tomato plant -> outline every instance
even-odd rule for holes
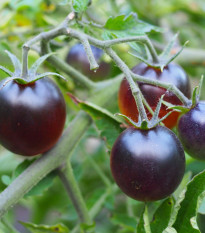
[[[63,95],[62,94],[56,84],[48,78],[44,78],[32,83],[23,85],[13,80],[3,87],[4,81],[0,83],[1,87],[0,94],[0,141],[2,145],[11,151],[20,155],[33,156],[47,151],[56,143],[62,133],[64,126],[66,115],[66,107]]]
[[[178,135],[182,143],[184,148],[188,153],[191,157],[192,156],[197,159],[201,160],[205,160],[205,102],[201,101],[199,103],[188,112],[180,117],[177,127],[178,129]]]
[[[158,126],[148,130],[142,130],[131,127],[124,131],[117,139],[112,149],[110,161],[112,173],[116,182],[123,192],[124,192],[129,196],[137,200],[144,201],[153,201],[162,199],[173,193],[181,181],[183,177],[185,169],[185,158],[183,149],[179,141],[173,132],[162,126]]]
[[[160,233],[164,232],[191,233],[203,232],[204,227],[203,216],[205,212],[204,192],[205,188],[205,162],[194,160],[198,154],[203,155],[204,146],[203,102],[197,102],[201,91],[200,99],[204,100],[205,86],[198,79],[204,71],[205,54],[203,44],[205,37],[203,30],[205,26],[204,1],[191,2],[182,0],[174,1],[148,1],[124,0],[90,1],[86,0],[36,1],[5,1],[0,4],[0,184],[0,231],[5,233],[50,232],[57,232],[140,233]],[[170,129],[174,126],[179,116],[174,110],[187,112],[178,122],[193,112],[193,116],[200,114],[200,121],[191,116],[186,122],[190,129],[187,133],[189,148],[185,153],[191,155],[193,150],[197,151],[195,158],[186,157],[186,168],[183,148],[173,132],[177,133],[177,129],[171,130],[159,125],[162,120]],[[5,49],[13,64],[14,70],[10,65],[6,56]],[[61,77],[54,82],[50,79],[53,75]],[[133,127],[127,128],[123,116]],[[189,77],[193,88],[192,99],[189,81]],[[122,114],[119,113],[118,96],[120,85],[119,102]],[[167,106],[173,111],[168,118],[164,118],[170,111]],[[190,43],[185,46],[187,39]],[[27,156],[16,156],[20,154]],[[174,34],[179,31],[179,35]]]
[[[133,72],[144,77],[149,79],[158,80],[172,84],[176,86],[186,97],[190,98],[191,94],[190,83],[188,78],[184,70],[177,64],[171,63],[164,68],[163,72],[159,69],[150,67],[143,63],[141,63],[132,68]],[[179,105],[183,103],[171,92],[165,89],[151,85],[143,83],[138,83],[141,91],[151,108],[152,108],[154,111],[160,98],[165,93],[164,100],[175,105]],[[137,122],[139,113],[138,112],[131,90],[127,81],[124,78],[119,89],[118,100],[119,108],[122,113],[128,116],[133,120]],[[173,128],[177,124],[177,120],[180,114],[177,112],[173,112],[162,122],[169,128]],[[162,105],[159,115],[160,118],[164,116],[168,113],[167,106]],[[147,110],[148,117],[151,118],[151,113]]]
[[[107,78],[111,71],[111,65],[101,60],[103,55],[103,50],[100,49],[94,46],[91,46],[91,48],[95,58],[99,63],[99,69],[98,67],[97,71],[92,71],[90,68],[90,64],[83,46],[82,44],[77,44],[70,48],[66,58],[66,62],[75,68],[79,70],[85,75],[94,80],[99,80]]]

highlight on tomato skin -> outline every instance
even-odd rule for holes
[[[205,101],[201,101],[197,103],[197,105],[188,112],[180,117],[178,123],[177,128],[178,132],[178,136],[186,152],[191,156],[196,159],[201,160],[205,160]]]
[[[115,181],[122,191],[131,198],[141,201],[154,201],[162,199],[168,196],[174,192],[180,183],[183,177],[185,169],[185,157],[183,148],[180,142],[174,133],[166,127],[158,126],[149,130],[142,130],[131,127],[122,132],[115,142],[111,152],[110,163],[112,174]]]
[[[62,133],[66,117],[66,106],[64,98],[58,86],[49,78],[43,78],[31,84],[25,85],[20,84],[15,81],[11,81],[1,88],[0,93],[0,143],[6,148],[14,153],[26,156],[32,156],[40,154],[47,151],[55,145]],[[0,84],[1,87],[4,82],[3,80]]]
[[[72,47],[71,47],[66,57],[66,61],[67,63],[75,68],[94,81],[100,80],[104,79],[108,77],[111,71],[111,66],[110,64],[103,61],[101,61],[101,59],[103,55],[103,50],[92,45],[91,46],[92,51],[95,58],[99,66],[99,67],[96,71],[90,70],[90,64],[88,60],[87,55],[82,44],[76,44]]]
[[[143,63],[140,63],[133,68],[133,72],[146,78],[147,78],[173,84],[188,98],[192,97],[191,96],[191,91],[190,82],[184,70],[178,65],[174,63],[171,63],[166,66],[162,72],[158,69],[150,67]],[[138,82],[139,87],[141,91],[151,108],[155,110],[158,102],[161,96],[165,93],[164,100],[172,104],[177,105],[182,105],[181,101],[171,92],[166,90],[166,89],[147,84]],[[137,122],[139,114],[130,88],[128,83],[126,79],[124,78],[121,83],[120,88],[118,94],[118,102],[119,108],[121,113],[129,117],[133,120]],[[177,123],[180,113],[175,111],[170,114],[163,122],[167,128],[173,128]],[[162,104],[159,116],[161,118],[167,114],[171,110],[167,110],[167,106]],[[152,115],[147,109],[148,118],[151,119]]]

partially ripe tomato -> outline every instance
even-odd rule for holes
[[[4,87],[3,85],[5,81],[0,81],[0,143],[6,148],[14,153],[26,156],[33,156],[48,151],[57,141],[61,135],[63,130],[66,116],[66,105],[62,94],[56,84],[50,78],[44,78],[26,85],[22,85],[14,81],[10,81]]]
[[[162,199],[168,196],[174,192],[180,183],[183,177],[185,169],[185,155],[181,144],[176,136],[172,131],[165,127],[159,126],[148,130],[142,130],[131,127],[122,132],[115,142],[111,152],[110,162],[112,174],[116,182],[122,191],[130,197],[140,201],[154,201]]]
[[[90,64],[89,62],[83,46],[82,44],[77,44],[72,47],[71,48],[66,58],[66,62],[81,72],[88,77],[93,80],[99,80],[107,78],[111,71],[111,66],[110,64],[103,61],[101,59],[103,55],[103,50],[100,49],[92,45],[91,46],[92,51],[97,62],[99,66],[99,67],[97,70],[97,71],[90,70]]]
[[[178,133],[179,139],[180,139],[185,150],[191,156],[197,159],[201,160],[205,160],[205,102],[201,101],[193,108],[188,112],[180,117],[179,121],[178,122]]]
[[[143,63],[141,63],[133,68],[133,72],[146,78],[156,80],[175,85],[186,97],[190,98],[191,94],[190,82],[185,72],[179,65],[172,63],[168,64],[164,69],[162,73],[160,69],[150,67]],[[149,104],[154,111],[161,96],[165,93],[164,100],[172,104],[177,105],[182,105],[181,101],[171,92],[166,90],[166,89],[147,84],[138,82],[139,87],[142,93]],[[120,112],[129,117],[133,120],[137,122],[138,120],[138,111],[130,88],[128,83],[126,79],[123,79],[119,91],[118,100]],[[177,124],[177,120],[180,114],[177,112],[172,112],[163,122],[167,128],[173,128]],[[166,115],[168,111],[166,106],[162,104],[159,116],[161,118]],[[151,115],[147,109],[148,118],[151,119]]]

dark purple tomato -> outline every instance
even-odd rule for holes
[[[201,160],[205,160],[205,102],[200,101],[194,108],[193,108],[188,112],[180,117],[180,118],[178,122],[178,135],[186,152],[191,156],[197,159]]]
[[[146,78],[161,81],[167,83],[174,84],[186,97],[190,98],[191,94],[190,82],[185,72],[181,67],[176,64],[172,63],[168,64],[164,69],[162,73],[160,69],[150,67],[143,63],[141,63],[133,68],[133,72]],[[139,86],[145,98],[153,110],[155,110],[158,102],[161,96],[165,93],[164,100],[175,105],[182,105],[181,101],[171,92],[165,89],[151,85],[138,82]],[[123,79],[119,91],[118,100],[120,112],[129,117],[134,121],[138,121],[138,111],[128,83],[126,79]],[[172,112],[163,122],[167,128],[173,128],[177,124],[177,120],[180,114],[177,112]],[[168,113],[167,107],[164,105],[162,105],[159,115],[160,119]],[[151,115],[147,109],[148,118],[151,119]]]
[[[122,191],[130,197],[140,201],[154,201],[162,199],[173,193],[180,183],[183,177],[185,169],[185,158],[183,149],[181,144],[176,136],[172,131],[165,127],[159,126],[149,130],[142,130],[131,127],[125,130],[117,139],[112,149],[110,161],[112,174],[116,182]]]
[[[66,58],[66,62],[81,72],[88,77],[93,80],[98,80],[107,78],[111,71],[111,66],[110,64],[103,61],[101,61],[101,59],[103,55],[103,50],[100,49],[91,45],[91,48],[95,58],[99,66],[99,67],[96,72],[92,70],[90,70],[90,64],[89,62],[83,46],[82,44],[75,44],[70,50]]]
[[[0,143],[6,148],[14,153],[26,156],[33,156],[47,151],[55,144],[61,135],[63,130],[66,116],[66,106],[63,95],[60,90],[54,82],[48,78],[44,78],[27,85],[21,85],[14,81],[9,82],[3,88],[2,85],[4,81],[0,82],[0,105]]]

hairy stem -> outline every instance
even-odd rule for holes
[[[129,68],[127,66],[119,57],[111,48],[108,48],[105,50],[108,55],[114,60],[116,64],[122,71],[124,73],[127,80],[129,84],[134,98],[141,118],[141,120],[148,120],[147,117],[147,115],[144,106],[142,102],[141,95],[141,93],[138,86],[136,84],[132,78]]]
[[[91,220],[84,200],[78,185],[76,181],[74,176],[72,167],[70,161],[68,161],[67,164],[67,168],[65,172],[64,172],[59,169],[58,170],[58,175],[64,186],[75,208],[80,220],[82,223],[91,224]]]

